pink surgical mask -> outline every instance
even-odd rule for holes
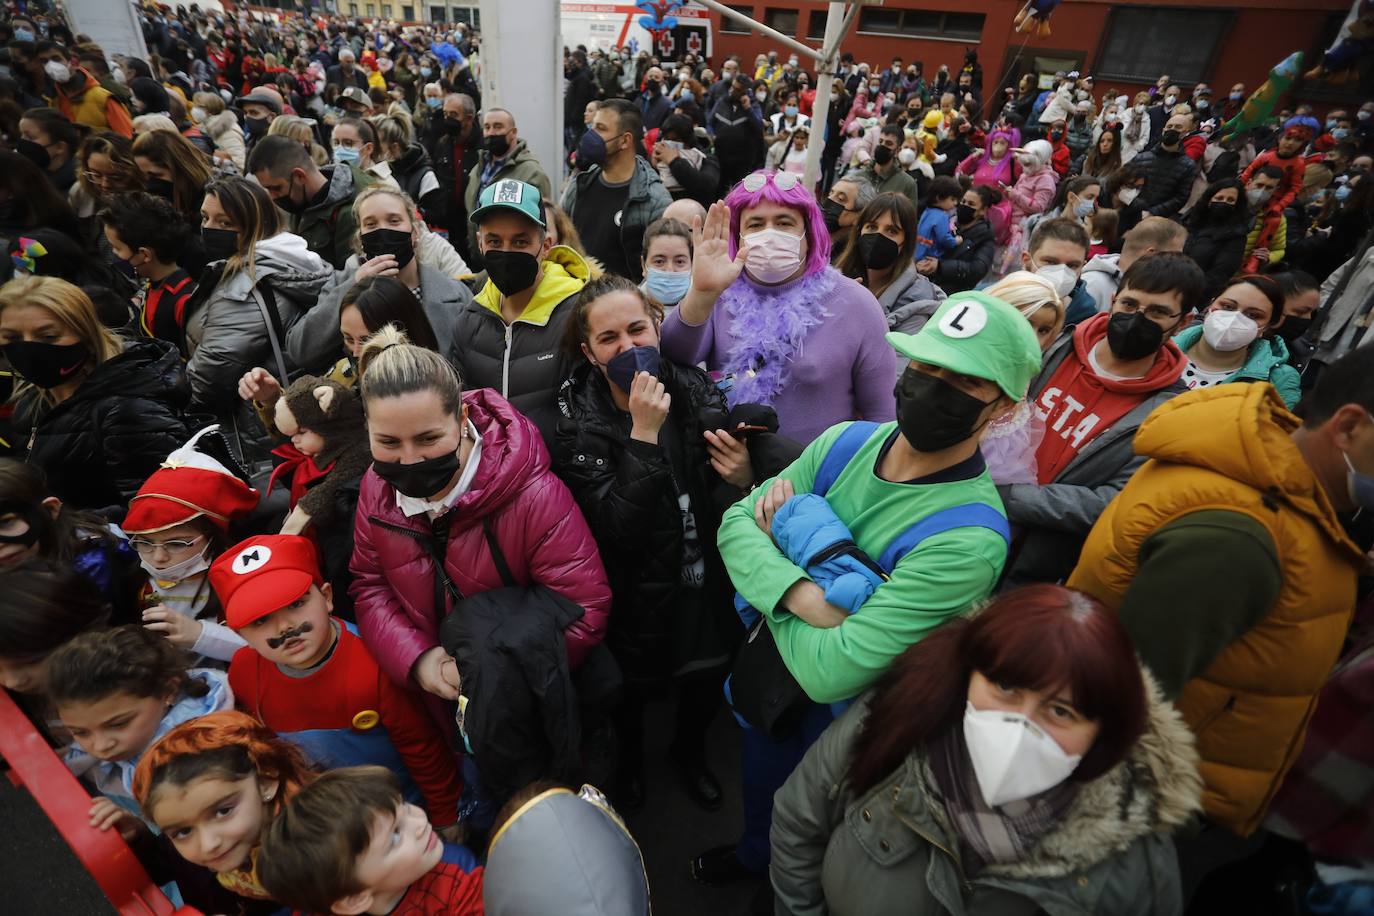
[[[746,268],[751,277],[757,281],[766,284],[781,283],[793,275],[803,263],[800,252],[802,237],[776,229],[768,228],[741,237],[741,242],[749,248],[746,258]]]

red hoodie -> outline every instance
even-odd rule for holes
[[[1118,380],[1100,377],[1091,367],[1088,355],[1105,336],[1110,314],[1100,313],[1078,325],[1073,336],[1073,352],[1067,355],[1035,399],[1037,410],[1046,423],[1044,436],[1037,450],[1038,481],[1042,486],[1051,482],[1069,465],[1084,446],[1155,392],[1172,384],[1181,377],[1188,360],[1172,341],[1166,341],[1147,375],[1141,378]]]

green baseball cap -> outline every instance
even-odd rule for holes
[[[478,206],[470,216],[470,221],[475,225],[479,224],[484,214],[497,209],[505,209],[517,212],[532,220],[541,227],[545,227],[541,194],[535,186],[515,179],[505,179],[495,182],[484,189],[479,196]]]
[[[944,301],[924,327],[915,335],[890,331],[885,338],[901,354],[909,359],[940,366],[953,372],[994,381],[1007,396],[1019,401],[1025,398],[1030,382],[1041,367],[1042,353],[1035,333],[1028,320],[1009,304],[984,292],[971,291],[954,294]]]

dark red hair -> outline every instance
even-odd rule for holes
[[[867,718],[853,747],[848,778],[853,795],[863,794],[891,774],[912,750],[960,725],[964,714],[971,675],[975,671],[996,682],[1038,691],[1067,688],[1078,711],[1101,726],[1098,736],[1070,778],[1082,782],[1102,775],[1123,760],[1144,731],[1147,711],[1146,689],[1132,642],[1115,614],[1089,595],[1057,585],[1040,584],[1023,587],[999,596],[976,616],[952,621],[901,654],[876,685]]]

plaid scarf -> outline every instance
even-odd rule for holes
[[[1067,781],[1034,796],[995,807],[987,805],[977,780],[960,724],[931,742],[928,762],[960,846],[960,858],[967,875],[976,874],[989,864],[1025,861],[1040,838],[1060,824],[1079,792],[1079,784]]]

